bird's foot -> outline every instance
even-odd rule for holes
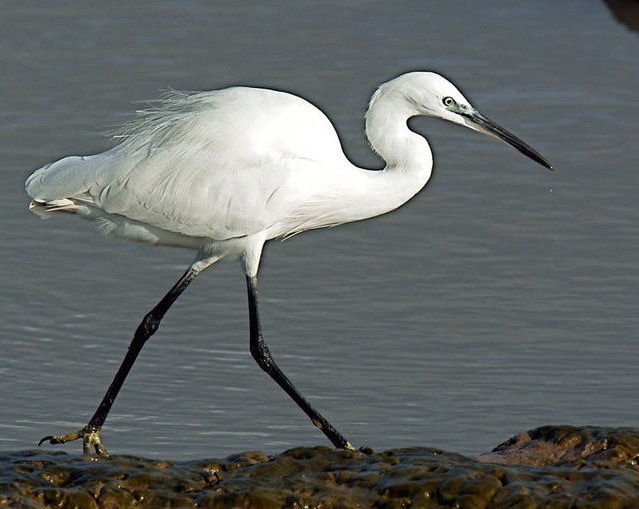
[[[107,450],[102,444],[100,438],[100,428],[88,425],[77,431],[63,435],[47,436],[43,437],[38,444],[39,446],[46,441],[53,445],[66,443],[75,440],[82,439],[83,443],[83,453],[89,455],[93,448],[98,456],[108,456]]]

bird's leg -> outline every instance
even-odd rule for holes
[[[90,454],[93,448],[96,454],[104,456],[108,455],[106,448],[102,444],[100,438],[100,431],[117,396],[128,374],[146,341],[156,332],[163,317],[170,307],[200,271],[207,267],[213,261],[193,263],[163,298],[144,318],[136,330],[125,357],[114,378],[107,390],[100,404],[88,424],[79,430],[68,434],[50,436],[46,436],[40,440],[39,445],[47,441],[52,444],[61,444],[79,439],[83,439],[83,450],[85,454]]]
[[[247,277],[250,331],[250,352],[258,364],[297,404],[307,415],[316,427],[320,429],[336,448],[355,450],[353,446],[317,411],[311,405],[298,391],[277,365],[272,357],[268,348],[264,341],[260,325],[258,310],[257,277]]]

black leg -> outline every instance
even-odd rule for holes
[[[117,396],[126,378],[145,343],[156,331],[164,315],[175,301],[202,269],[209,265],[195,263],[191,266],[164,297],[144,318],[136,330],[125,357],[112,382],[93,416],[87,425],[80,430],[65,435],[47,436],[41,439],[39,445],[46,441],[52,444],[60,444],[82,438],[84,454],[90,454],[92,446],[98,455],[107,455],[107,450],[100,442],[100,431]]]
[[[320,429],[336,448],[354,450],[353,446],[320,414],[310,404],[297,390],[276,364],[263,338],[260,326],[258,310],[257,278],[247,276],[247,281],[250,328],[250,352],[259,365],[297,404],[308,416],[316,427]]]

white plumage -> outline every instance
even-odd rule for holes
[[[111,219],[120,224],[123,218],[184,236],[220,240],[245,237],[271,229],[274,236],[291,233],[291,227],[285,224],[288,217],[295,218],[298,206],[313,199],[321,190],[316,186],[309,187],[317,170],[334,171],[348,169],[349,163],[343,156],[338,139],[330,122],[319,110],[300,98],[276,91],[247,88],[231,88],[226,90],[189,94],[173,93],[155,109],[141,112],[140,119],[129,126],[120,145],[101,154],[85,157],[68,157],[37,170],[27,181],[27,192],[38,202],[54,202],[58,210],[75,211],[92,218]],[[116,228],[113,233],[135,240],[148,240],[129,236],[126,228]]]
[[[478,113],[450,81],[432,72],[412,72],[396,78],[381,86],[373,95],[366,117],[366,133],[373,149],[387,162],[381,172],[357,168],[346,158],[330,120],[316,107],[295,95],[272,90],[242,87],[207,92],[171,93],[154,108],[140,112],[138,119],[124,128],[119,145],[98,155],[67,157],[37,170],[25,182],[33,211],[43,215],[67,211],[95,221],[100,232],[133,241],[189,247],[197,251],[196,261],[141,325],[153,321],[155,328],[170,305],[199,272],[226,255],[240,257],[248,282],[251,325],[251,350],[258,363],[283,387],[338,448],[351,445],[303,399],[277,367],[262,340],[257,313],[257,275],[262,248],[268,240],[318,228],[369,218],[394,210],[415,195],[427,182],[432,172],[432,154],[426,139],[406,127],[408,118],[419,115],[435,116],[502,139],[549,169],[549,163],[525,143]],[[94,446],[98,452],[106,452],[99,442],[99,432],[111,404],[142,345],[155,329],[148,332],[138,330],[127,358],[92,421],[78,433],[45,438],[56,444],[82,437],[86,447]]]

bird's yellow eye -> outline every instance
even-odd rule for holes
[[[452,105],[456,104],[456,102],[452,97],[448,96],[446,97],[444,97],[442,101],[445,106],[448,107],[452,106]]]

